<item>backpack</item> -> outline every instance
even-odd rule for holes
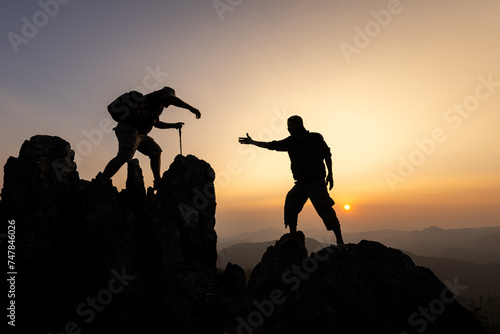
[[[141,93],[137,91],[131,91],[121,95],[108,105],[107,109],[112,118],[117,122],[127,125],[135,125],[138,120],[138,115],[140,108],[144,108],[145,96]]]

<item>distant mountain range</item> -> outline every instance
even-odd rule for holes
[[[490,293],[500,297],[500,263],[496,263],[482,264],[473,262],[454,259],[430,257],[420,256],[406,252],[412,259],[416,265],[418,265],[430,268],[438,278],[452,282],[456,278],[461,285],[466,285],[467,289],[463,291],[463,297],[470,298],[482,295],[486,296]]]
[[[232,244],[230,243],[228,247],[224,247],[218,251],[219,257],[219,267],[224,268],[228,262],[240,265],[243,269],[249,269],[255,267],[256,264],[260,262],[263,255],[267,248],[275,244],[275,241],[265,241],[263,242],[247,242]],[[306,238],[305,244],[307,249],[310,253],[314,251],[318,251],[330,244],[320,244],[317,240],[310,238]]]
[[[352,234],[344,233],[344,240],[348,243],[357,243],[362,240],[372,240],[380,242],[387,246],[410,252],[415,255],[456,259],[480,263],[500,263],[500,226],[494,227],[451,229],[447,230],[432,226],[423,230],[417,231],[406,231],[388,230],[370,231]],[[271,228],[252,233],[247,232],[230,238],[218,240],[218,250],[228,252],[229,247],[237,244],[270,242],[276,240],[283,234],[283,230]],[[317,229],[303,231],[307,238],[314,239],[320,243],[328,245],[335,242],[332,233]]]
[[[468,303],[471,298],[475,299],[482,295],[494,294],[500,297],[500,227],[456,229],[446,230],[433,226],[423,230],[410,232],[390,230],[372,231],[353,234],[345,234],[344,238],[347,243],[358,243],[363,239],[381,242],[386,246],[402,250],[411,257],[415,264],[430,268],[441,280],[448,280],[452,282],[457,279],[459,283],[468,286],[461,299],[462,303]],[[282,235],[283,231],[279,229],[267,229],[254,233],[244,233],[231,238],[218,241],[219,266],[223,268],[229,262],[237,264],[249,271],[261,260],[262,256],[268,247],[275,244],[276,240]],[[309,253],[317,251],[335,242],[324,230],[305,230],[306,240],[306,247]]]

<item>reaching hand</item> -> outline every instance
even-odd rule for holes
[[[190,111],[195,114],[197,119],[201,118],[201,114],[199,110],[195,108],[194,108]]]
[[[333,178],[332,174],[328,174],[327,178],[326,179],[326,184],[327,188],[329,184],[329,190],[331,190],[333,188],[334,184]]]
[[[179,123],[174,123],[174,124],[173,128],[177,129],[181,129],[184,124],[183,122],[177,122]]]
[[[252,143],[252,139],[247,132],[247,137],[240,137],[239,139],[239,143],[242,144],[250,144]]]

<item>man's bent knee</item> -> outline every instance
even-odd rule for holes
[[[154,151],[156,152],[152,152],[148,154],[149,158],[152,159],[156,158],[160,158],[161,156],[162,151]]]
[[[134,153],[132,152],[119,152],[116,157],[116,158],[125,163],[131,161],[134,155]]]

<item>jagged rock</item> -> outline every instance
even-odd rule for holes
[[[205,274],[202,269],[195,266],[177,265],[172,268],[164,270],[158,277],[160,287],[156,292],[159,297],[155,307],[156,318],[160,319],[160,328],[163,333],[168,333],[176,328],[178,333],[183,333],[188,329],[202,333],[211,333],[220,328],[221,324],[219,313],[218,287],[216,281],[211,277]]]
[[[127,173],[126,188],[124,194],[126,198],[125,200],[132,205],[144,205],[146,200],[146,193],[142,171],[140,167],[138,159],[133,159],[127,163]]]
[[[301,263],[307,256],[307,250],[305,246],[305,237],[302,231],[298,231],[295,239],[291,241],[289,233],[284,235],[272,246],[268,247],[262,258],[261,262],[257,264],[251,274],[248,286],[251,290],[260,295],[269,293],[272,289],[284,287],[281,276],[284,272],[290,268]]]
[[[30,228],[18,227],[17,233],[20,237],[18,243],[19,251],[27,259],[44,258],[43,262],[48,261],[48,246],[58,241],[58,233],[74,211],[74,205],[77,193],[79,176],[73,161],[74,153],[66,141],[48,136],[35,136],[23,143],[18,158],[10,157],[4,167],[4,185],[1,195],[2,199],[0,207],[5,215],[1,218],[11,219],[18,217],[23,220],[32,222]]]
[[[16,327],[24,333],[63,333],[68,324],[89,333],[161,333],[180,330],[202,332],[209,322],[214,329],[220,324],[211,317],[218,310],[216,266],[215,195],[213,184],[215,175],[209,164],[192,156],[178,156],[164,175],[157,195],[146,196],[141,169],[137,160],[132,160],[128,165],[128,177],[125,189],[121,193],[109,182],[104,184],[80,180],[69,144],[61,138],[49,136],[35,136],[23,144],[18,158],[10,157],[5,167],[0,216],[4,222],[14,219],[16,223],[16,262],[20,274],[17,279],[17,301],[24,309]]]
[[[244,293],[246,286],[246,276],[244,271],[239,265],[229,262],[226,267],[220,278],[221,285],[224,290],[224,294],[234,294],[238,295]]]
[[[73,161],[74,153],[67,142],[57,137],[37,135],[24,142],[17,158],[10,157],[4,167],[4,184],[1,195],[0,210],[0,219],[4,225],[9,220],[15,220],[15,269],[19,274],[16,279],[16,300],[18,304],[18,314],[26,314],[30,321],[18,319],[16,327],[38,325],[48,323],[43,310],[52,310],[56,315],[61,309],[63,304],[69,301],[72,289],[80,289],[81,279],[88,277],[74,264],[74,259],[82,256],[76,225],[78,198],[78,184],[79,176]],[[49,328],[42,325],[38,329],[48,332]],[[26,329],[26,333],[34,332]]]
[[[328,247],[301,260],[298,255],[294,261],[290,261],[290,255],[278,254],[279,244],[269,247],[261,262],[254,271],[259,270],[266,266],[273,268],[257,275],[266,277],[267,284],[261,284],[267,293],[266,299],[261,294],[252,311],[241,317],[238,325],[239,330],[251,330],[255,333],[380,333],[406,334],[423,332],[428,333],[486,333],[474,317],[459,304],[445,285],[427,268],[415,266],[411,259],[399,250],[388,248],[379,243],[365,240],[356,245],[350,243],[346,249],[340,249],[334,246]],[[459,280],[450,283],[450,290],[460,294]],[[278,264],[282,255],[282,261],[292,265],[282,266],[277,270],[269,264]],[[295,253],[300,254],[303,245],[295,246]]]
[[[214,183],[215,173],[209,164],[191,155],[185,156],[177,155],[168,171],[164,173],[161,186],[159,191],[161,202],[172,213],[169,218],[176,226],[180,233],[181,245],[187,261],[195,261],[215,271],[217,256],[216,246],[217,236],[215,229],[215,215],[216,207]]]

